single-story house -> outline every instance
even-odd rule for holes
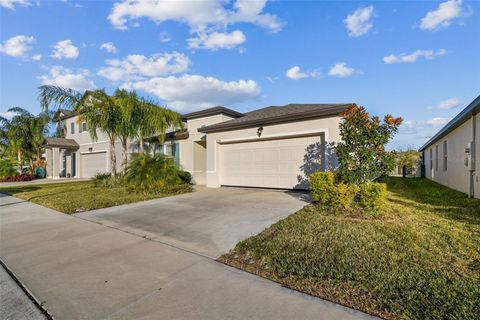
[[[434,181],[465,193],[472,197],[480,198],[480,114],[480,95],[453,119],[427,142],[419,149],[423,154],[423,165],[425,177]]]
[[[337,161],[331,146],[340,140],[339,124],[341,120],[340,114],[348,109],[353,104],[289,104],[284,106],[272,106],[245,113],[241,113],[225,107],[217,107],[182,115],[185,130],[168,132],[165,143],[161,144],[155,139],[150,139],[149,148],[152,153],[160,152],[168,156],[172,156],[182,169],[190,172],[195,183],[209,187],[233,186],[291,189],[308,189],[308,175],[318,170],[334,169]],[[110,168],[109,143],[104,133],[98,132],[98,139],[93,142],[88,131],[88,124],[79,122],[76,114],[65,110],[61,117],[61,124],[65,133],[65,138],[47,138],[45,144],[47,151],[47,175],[52,178],[67,177],[89,178],[96,173],[108,172]],[[118,171],[121,171],[121,147],[119,141],[116,145]],[[138,143],[132,140],[129,144],[129,153],[137,152]]]

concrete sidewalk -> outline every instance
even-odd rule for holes
[[[26,320],[46,320],[46,318],[33,302],[22,289],[0,264],[0,319],[7,320],[25,319]]]
[[[87,181],[92,179],[67,178],[54,179],[50,178],[44,178],[42,179],[35,179],[30,181],[12,182],[0,182],[0,188],[23,186],[38,185],[48,184],[67,183],[72,182]]]
[[[284,288],[275,283],[224,265],[205,257],[118,230],[63,214],[16,198],[0,195],[0,257],[19,279],[56,319],[372,319],[369,315]]]

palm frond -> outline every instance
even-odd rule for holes
[[[73,89],[50,85],[43,85],[39,87],[39,100],[43,111],[48,111],[51,106],[58,108],[62,107],[68,109],[73,109],[79,102],[83,95],[79,92]]]

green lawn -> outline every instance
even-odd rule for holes
[[[191,191],[191,186],[182,186],[178,188],[170,193],[157,193],[153,192],[145,194],[133,192],[122,186],[108,188],[106,187],[95,187],[92,181],[83,181],[79,182],[75,182],[21,186],[0,188],[0,193],[6,193],[14,196],[23,199],[69,214],[77,212],[109,207],[119,205],[151,199],[164,197]]]
[[[288,287],[388,319],[478,319],[480,312],[480,200],[468,199],[465,195],[425,179],[388,178],[388,208],[381,219],[366,220],[328,213],[318,206],[310,205],[267,229],[258,235],[241,242],[229,253],[221,257],[220,261],[281,283]]]

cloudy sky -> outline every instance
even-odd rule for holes
[[[480,2],[459,0],[439,1],[298,1],[231,0],[177,1],[167,0],[73,1],[0,0],[0,58],[1,65],[0,98],[2,113],[12,106],[21,106],[35,113],[40,112],[37,87],[42,84],[53,84],[83,90],[93,88],[104,88],[110,92],[119,87],[133,89],[179,112],[187,112],[221,104],[239,111],[247,111],[271,105],[282,105],[290,103],[336,103],[353,102],[365,106],[372,114],[401,116],[406,120],[392,146],[396,148],[418,147],[469,103],[480,94],[480,18]]]

